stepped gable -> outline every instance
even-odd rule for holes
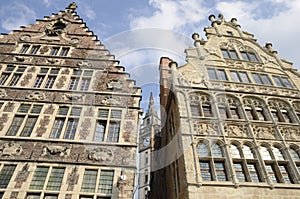
[[[0,61],[3,64],[19,64],[41,66],[53,66],[70,68],[70,67],[75,69],[82,68],[99,69],[96,74],[95,82],[93,82],[93,90],[95,91],[116,90],[120,92],[123,91],[126,93],[138,93],[139,88],[135,88],[135,81],[128,78],[131,76],[125,72],[125,68],[123,66],[119,66],[119,61],[115,60],[115,56],[110,54],[110,53],[98,39],[96,35],[87,27],[85,22],[80,18],[75,10],[77,6],[75,3],[71,3],[65,10],[50,16],[45,16],[44,19],[38,19],[35,24],[31,24],[27,26],[21,26],[19,30],[14,30],[7,34],[0,35]],[[51,45],[56,46],[69,47],[70,49],[69,56],[64,57],[56,56],[54,59],[53,56],[49,56],[51,49]],[[24,44],[33,45],[41,45],[40,51],[37,56],[32,57],[30,54],[20,54],[20,50]]]

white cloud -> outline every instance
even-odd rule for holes
[[[0,9],[1,27],[6,30],[9,30],[18,29],[21,25],[28,24],[33,21],[37,18],[36,15],[35,11],[31,9],[24,4],[20,2],[14,2],[14,3],[4,6]]]
[[[82,11],[83,15],[87,17],[88,19],[93,20],[95,19],[96,15],[95,11],[93,10],[91,6],[84,4],[82,4],[81,7],[82,7]]]
[[[50,5],[50,0],[43,0],[43,2],[46,6],[47,7],[51,6]]]

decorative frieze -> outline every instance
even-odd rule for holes
[[[81,140],[85,140],[88,136],[90,132],[91,124],[91,118],[84,118],[84,119],[81,124],[81,129],[79,133],[79,135]]]
[[[220,135],[221,132],[220,131],[218,127],[217,123],[209,122],[204,123],[202,122],[195,122],[197,121],[193,122],[194,124],[194,132],[198,135]]]
[[[21,146],[20,145],[13,142],[6,142],[8,143],[4,143],[0,148],[0,156],[2,157],[19,156],[22,152],[23,150]]]
[[[59,156],[64,158],[69,156],[71,151],[71,145],[64,146],[56,145],[45,145],[43,148],[43,153],[41,155],[42,157],[47,156],[52,156],[59,155]]]
[[[299,127],[281,127],[279,128],[281,133],[285,140],[294,140],[292,141],[299,140],[300,138],[300,131]]]
[[[224,126],[224,131],[226,136],[233,137],[249,137],[248,129],[247,128],[245,124],[231,124],[225,123]]]
[[[256,138],[267,139],[275,139],[276,137],[275,129],[272,127],[270,126],[254,125],[252,126],[253,132]]]

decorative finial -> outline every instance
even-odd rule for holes
[[[197,33],[193,33],[192,38],[192,39],[197,40],[199,39],[199,34]]]
[[[213,22],[215,21],[215,15],[210,15],[209,18],[210,21]]]
[[[73,2],[66,8],[68,9],[75,10],[77,8],[77,4],[74,2]]]

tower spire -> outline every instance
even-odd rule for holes
[[[146,113],[146,114],[145,118],[146,117],[153,114],[153,115],[157,115],[157,112],[155,108],[153,94],[154,93],[150,92],[150,96],[149,100],[148,109]]]

